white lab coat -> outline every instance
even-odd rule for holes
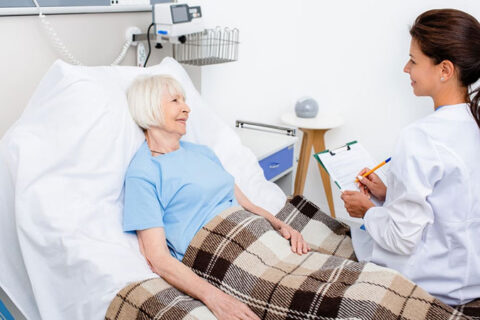
[[[364,218],[365,225],[368,235],[373,238],[371,255],[365,259],[395,269],[444,302],[451,305],[464,304],[480,296],[480,131],[466,104],[443,106],[430,115],[405,128],[402,132],[392,158],[390,169],[387,175],[387,193],[385,202],[382,206],[369,209]]]

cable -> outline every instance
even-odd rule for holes
[[[60,39],[54,28],[46,18],[42,11],[40,6],[37,0],[32,0],[36,7],[38,8],[40,21],[41,21],[43,26],[51,40],[54,47],[61,56],[66,60],[72,64],[77,65],[83,65],[80,61],[76,59]],[[117,65],[124,59],[132,43],[132,39],[125,40],[125,42],[119,55],[111,64],[112,66]]]
[[[122,50],[118,57],[111,63],[111,66],[113,66],[117,65],[122,62],[126,55],[130,46],[131,46],[132,42],[133,42],[132,39],[128,39],[130,40],[125,41],[124,46],[123,44]]]
[[[146,66],[151,53],[151,46],[150,35],[150,31],[154,23],[151,23],[149,27],[148,26],[147,35],[148,49],[148,53],[145,61],[143,67],[145,68]]]
[[[82,63],[74,57],[59,38],[56,32],[47,19],[46,21],[46,17],[43,13],[40,6],[36,0],[32,0],[39,11],[39,17],[43,27],[47,32],[48,36],[49,36],[53,43],[54,48],[58,51],[59,54],[65,58],[71,63],[77,65],[82,65]]]

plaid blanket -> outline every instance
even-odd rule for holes
[[[243,210],[227,210],[212,220],[195,235],[182,261],[197,274],[215,286],[245,303],[262,319],[472,319],[464,313],[476,315],[480,309],[478,302],[456,308],[447,306],[395,271],[368,263],[360,263],[355,260],[348,227],[324,214],[313,204],[300,197],[296,197],[276,216],[300,231],[313,250],[308,254],[299,256],[292,253],[288,241],[282,238],[265,219]],[[106,314],[107,319],[215,319],[212,313],[199,301],[195,300],[173,288],[159,277],[131,284],[120,291],[113,300]]]

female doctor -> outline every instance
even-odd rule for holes
[[[371,237],[372,248],[368,260],[397,270],[447,304],[454,305],[463,304],[480,297],[480,184],[480,87],[472,91],[471,86],[480,78],[480,24],[475,18],[465,12],[449,9],[427,11],[419,16],[410,30],[411,37],[410,59],[403,70],[409,74],[415,96],[432,96],[435,111],[428,116],[410,125],[401,132],[398,143],[392,157],[390,170],[387,176],[388,189],[376,174],[360,179],[360,187],[366,192],[346,191],[341,195],[350,216],[363,218],[367,236]],[[370,200],[370,195],[385,203],[377,208]],[[366,173],[366,168],[358,174]]]

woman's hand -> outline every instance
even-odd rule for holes
[[[372,173],[365,177],[361,176],[371,169],[365,168],[359,172],[358,177],[359,180],[358,185],[362,193],[368,194],[368,192],[381,201],[385,201],[386,193],[387,188],[383,182],[376,173]]]
[[[272,218],[270,222],[272,225],[285,239],[290,240],[292,252],[297,253],[298,255],[307,254],[310,249],[308,245],[305,241],[300,233],[284,222],[275,217]]]
[[[216,288],[214,288],[212,294],[204,301],[206,305],[214,314],[219,320],[260,320],[260,318],[245,304],[241,302],[235,298],[227,294]]]
[[[310,249],[300,233],[282,221],[277,218],[269,212],[264,209],[253,204],[245,195],[235,183],[235,195],[238,202],[242,207],[251,212],[258,215],[263,217],[269,221],[273,228],[277,230],[285,239],[290,240],[292,251],[300,255],[307,253]]]
[[[367,195],[360,192],[354,191],[344,191],[341,196],[341,199],[344,201],[346,209],[350,215],[350,216],[358,218],[363,218],[368,209],[375,206],[370,200]]]

